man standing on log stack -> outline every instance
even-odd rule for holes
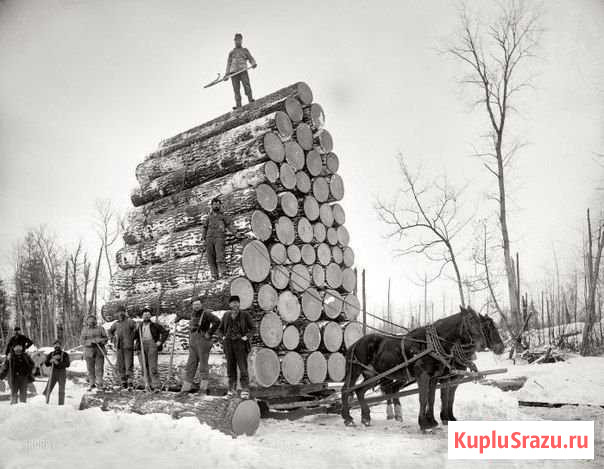
[[[134,350],[139,350],[139,362],[142,370],[146,363],[147,370],[146,377],[148,382],[144,385],[150,385],[154,391],[159,392],[161,386],[158,368],[158,352],[162,350],[164,342],[168,339],[169,333],[164,327],[156,322],[151,322],[151,308],[145,307],[143,310],[142,321],[139,325],[134,340]],[[142,346],[140,342],[142,338]]]
[[[200,370],[200,381],[199,392],[204,395],[208,389],[209,368],[208,364],[210,351],[213,345],[212,336],[216,331],[220,324],[220,319],[211,312],[203,309],[201,299],[197,296],[192,303],[193,313],[190,322],[189,353],[186,368],[186,374],[182,386],[181,393],[190,392],[198,367]]]
[[[242,34],[238,33],[234,36],[235,48],[229,53],[224,80],[227,81],[230,75],[235,96],[236,106],[232,109],[237,109],[241,107],[241,103],[242,99],[240,91],[240,85],[243,84],[244,90],[250,104],[255,101],[253,100],[249,76],[246,70],[248,68],[247,63],[249,61],[253,69],[257,67],[255,60],[247,48],[242,47]]]
[[[217,280],[224,275],[226,271],[225,256],[225,242],[226,230],[234,234],[234,230],[231,217],[221,212],[221,200],[217,197],[211,201],[211,210],[201,227],[201,234],[202,238],[205,242],[207,260],[213,279]]]
[[[88,316],[86,325],[81,332],[80,341],[82,346],[84,346],[84,358],[86,362],[88,374],[89,392],[97,387],[102,389],[103,385],[104,364],[105,346],[107,342],[107,336],[104,327],[97,325],[96,315],[92,314]]]
[[[119,318],[111,327],[109,331],[109,337],[114,343],[117,353],[117,366],[120,376],[123,389],[133,389],[133,376],[134,372],[133,357],[134,340],[137,330],[136,322],[128,317],[127,313],[124,306],[120,306],[118,310]]]
[[[237,369],[239,369],[241,387],[242,387],[241,397],[245,399],[249,398],[249,382],[247,362],[247,358],[250,348],[249,336],[253,335],[254,327],[254,323],[250,314],[246,311],[240,310],[240,298],[237,296],[230,296],[229,303],[230,310],[225,313],[220,324],[218,331],[223,340],[223,346],[227,362],[227,369],[229,384],[229,388],[228,395],[233,397],[236,393],[237,381]]]

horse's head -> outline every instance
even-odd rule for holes
[[[486,341],[486,347],[496,354],[499,355],[504,352],[505,347],[494,321],[487,315],[480,315],[480,319],[481,325]]]
[[[473,345],[473,351],[481,351],[486,347],[488,342],[483,330],[480,316],[470,307],[466,308],[460,307],[462,318],[459,333],[465,345]]]

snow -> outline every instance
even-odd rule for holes
[[[183,469],[197,467],[296,468],[317,467],[351,468],[370,467],[458,468],[477,467],[601,467],[604,454],[604,408],[585,406],[552,409],[518,407],[517,400],[548,400],[558,402],[602,403],[604,392],[604,358],[571,356],[567,362],[537,365],[514,365],[504,357],[485,353],[478,356],[479,369],[509,368],[509,373],[489,377],[528,376],[525,389],[506,393],[494,387],[470,383],[459,386],[454,412],[460,420],[596,420],[596,461],[563,461],[448,461],[447,456],[447,427],[443,427],[430,434],[421,434],[417,424],[417,395],[401,399],[404,423],[386,420],[384,404],[372,407],[372,427],[345,428],[339,415],[315,415],[292,421],[268,419],[262,421],[256,436],[232,439],[190,418],[175,420],[166,415],[140,415],[104,413],[97,409],[77,411],[83,387],[69,381],[66,407],[46,406],[42,396],[34,397],[25,405],[10,406],[0,401],[0,469],[30,467],[38,468],[125,467],[133,469],[162,466]],[[437,418],[440,410],[438,393],[435,414]],[[353,410],[353,417],[360,422],[359,410]],[[44,383],[37,382],[38,391],[42,390]],[[50,403],[56,404],[56,391]]]
[[[87,368],[85,360],[72,360],[70,364],[69,370],[71,371],[78,372],[87,372]]]

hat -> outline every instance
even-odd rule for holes
[[[14,329],[15,333],[17,331],[21,331],[21,330],[20,326],[15,326]]]
[[[216,202],[220,204],[222,203],[221,199],[218,197],[216,197],[212,199],[211,203],[214,204],[212,203]]]
[[[234,302],[240,302],[240,297],[236,295],[231,295],[229,299],[229,303]]]
[[[152,310],[150,306],[144,306],[142,309],[142,313],[147,312],[152,313]]]
[[[242,38],[243,37],[241,33],[236,33],[234,37],[235,39],[240,38]]]
[[[53,345],[59,344],[60,345],[62,344],[61,340],[57,338],[57,339],[54,340]]]

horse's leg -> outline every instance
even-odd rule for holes
[[[437,377],[430,377],[429,385],[428,402],[426,417],[431,426],[431,427],[435,427],[439,425],[438,424],[434,417],[434,405],[436,389]]]
[[[350,368],[350,373],[346,375],[345,381],[343,386],[341,395],[342,403],[342,410],[341,414],[344,421],[345,425],[353,425],[353,419],[350,413],[350,404],[349,400],[350,396],[349,388],[353,387],[357,380],[359,376],[361,371],[360,367],[356,365],[352,365]]]
[[[387,420],[389,420],[394,419],[393,402],[394,401],[390,398],[386,400],[386,410]],[[388,395],[392,393],[392,389],[389,385],[383,384],[385,385],[380,386],[381,391],[383,395]]]
[[[419,406],[418,423],[421,430],[425,430],[431,428],[429,423],[426,418],[426,413],[428,402],[430,376],[425,371],[421,371],[419,376],[417,377],[417,381],[419,393]]]
[[[356,391],[357,398],[359,402],[361,409],[361,421],[363,425],[368,426],[371,424],[370,409],[366,402],[364,398],[365,393],[368,388],[362,387]]]
[[[451,386],[449,389],[449,396],[447,412],[448,420],[451,421],[455,421],[458,420],[454,417],[453,412],[453,406],[455,398],[455,395],[458,385],[454,385],[456,386]]]
[[[393,397],[394,405],[394,417],[396,421],[402,422],[403,420],[400,401],[398,397],[394,398]]]
[[[447,425],[450,415],[448,411],[449,407],[450,391],[450,387],[446,386],[440,389],[441,403],[440,419],[443,425]],[[449,384],[449,380],[440,382],[444,385]]]

